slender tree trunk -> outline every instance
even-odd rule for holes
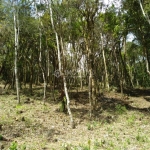
[[[46,52],[47,58],[46,56],[47,62],[47,85],[49,83],[50,79],[50,56],[49,52],[50,54],[47,43],[47,37],[46,39],[46,48],[47,48]],[[50,84],[50,86],[51,86],[51,85]]]
[[[146,58],[145,62],[146,60],[146,70],[149,75],[150,75],[149,60],[148,54],[148,50],[146,48],[145,52]]]
[[[39,27],[39,33],[40,37],[39,41],[40,39],[39,44],[39,53],[40,51],[39,56],[39,65],[42,73],[44,85],[44,90],[43,97],[44,103],[45,105],[46,95],[46,86],[47,88],[46,76],[44,70],[42,66],[42,40],[41,42],[42,35],[41,26],[42,28],[42,23],[40,17],[41,16],[38,16],[38,12],[36,2],[33,3],[35,3],[36,13],[38,17],[39,17],[39,24],[40,22]]]
[[[106,62],[105,53],[103,45],[103,36],[101,32],[101,45],[103,58],[104,63],[105,75],[105,81],[104,81],[106,86],[108,90],[110,89],[109,84],[108,74],[107,70],[107,66]]]
[[[44,86],[44,90],[43,97],[44,103],[45,105],[46,95],[46,89],[47,85],[46,78],[44,70],[42,66],[42,54],[41,50],[42,46],[41,38],[42,34],[41,31],[41,27],[39,27],[40,35],[40,43],[39,52],[40,50],[39,59],[39,65],[41,69],[43,78]],[[43,24],[41,22],[40,20],[40,24]]]
[[[18,66],[17,68],[18,61],[18,57],[17,59],[18,54],[19,44],[19,25],[18,14],[18,10],[15,9],[14,14],[14,25],[15,39],[15,54],[14,67],[15,75],[16,85],[17,99],[19,104],[20,102],[20,95],[19,90],[20,92],[19,86],[18,71]]]
[[[90,110],[90,117],[92,117],[93,109],[93,105],[92,92],[92,69],[90,67],[89,72],[89,96]]]
[[[81,67],[80,74],[80,90],[83,90],[83,71]]]
[[[121,61],[122,65],[123,72],[122,73],[122,77],[124,73],[125,75],[124,79],[125,77],[128,82],[129,82],[129,86],[132,87],[133,87],[130,76],[126,68],[126,65],[122,57],[121,53],[121,49],[119,48],[118,50]]]
[[[24,86],[26,89],[26,80],[27,70],[27,66],[25,61],[25,65],[23,69],[23,75],[24,73],[23,80]]]
[[[143,15],[150,25],[150,19],[148,15],[149,14],[146,14],[143,8],[143,6],[141,2],[141,0],[139,0],[140,7],[143,14]]]
[[[92,117],[93,109],[94,109],[93,102],[93,93],[92,88],[93,90],[92,86],[93,88],[92,82],[93,84],[92,79],[93,81],[93,75],[92,60],[92,53],[90,48],[89,47],[89,43],[88,38],[85,38],[86,48],[87,53],[88,51],[88,66],[89,74],[88,85],[89,91],[88,89],[89,94],[89,98],[90,108],[90,117]]]
[[[57,47],[58,55],[59,70],[60,74],[62,71],[61,60],[60,47],[59,48],[60,44],[63,51],[63,47],[62,38],[60,42],[59,41],[57,31],[56,32],[53,20],[53,16],[51,4],[51,1],[48,0],[49,9],[50,13],[51,22],[52,26],[53,29],[55,34]],[[64,90],[67,102],[67,107],[70,118],[71,127],[74,128],[75,126],[73,119],[72,114],[70,107],[70,100],[69,98],[67,86],[66,79],[65,75],[63,75],[63,78]]]
[[[32,96],[33,92],[32,86],[33,84],[33,67],[31,62],[30,66],[31,64],[30,69],[30,80],[29,87],[30,93]],[[32,60],[31,59],[31,61],[32,61]]]

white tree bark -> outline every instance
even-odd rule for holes
[[[61,71],[62,73],[62,67],[61,60],[60,49],[59,45],[61,45],[62,49],[63,52],[64,48],[63,50],[63,43],[61,38],[61,40],[59,43],[58,34],[55,28],[53,18],[53,14],[51,5],[51,1],[47,0],[49,7],[51,21],[52,27],[54,31],[56,39],[57,48],[58,56],[59,70],[59,71],[62,75]],[[64,90],[67,102],[67,107],[68,113],[70,117],[70,119],[71,127],[74,128],[75,126],[73,119],[72,114],[70,107],[70,101],[68,92],[66,78],[64,74],[63,73],[63,78]]]
[[[68,92],[67,84],[65,75],[63,75],[63,81],[65,94],[67,102],[67,108],[70,118],[70,120],[72,128],[74,128],[74,123],[71,110],[70,107],[70,100]],[[63,57],[64,55],[64,49],[62,39],[61,37],[61,41],[60,41],[62,49]],[[61,60],[60,61],[61,63]],[[60,69],[61,69],[61,68],[60,67]]]
[[[87,61],[88,65],[89,74],[88,83],[89,81],[88,86],[89,90],[88,91],[89,98],[90,108],[89,113],[90,111],[90,119],[92,117],[93,109],[94,111],[93,100],[93,93],[92,89],[93,85],[92,87],[93,72],[91,64],[91,56],[92,52],[91,54],[91,49],[90,49],[88,44],[89,42],[85,37],[84,41],[85,40],[86,47],[86,51],[88,52],[87,56],[88,54],[88,63]]]
[[[145,12],[143,8],[143,6],[141,2],[141,0],[139,0],[140,7],[143,14],[143,15],[150,25],[150,18],[149,17]]]
[[[20,92],[19,86],[18,71],[18,66],[17,68],[18,60],[18,56],[19,42],[19,25],[18,14],[18,10],[16,6],[15,5],[16,5],[17,5],[18,1],[16,1],[16,4],[15,3],[14,1],[13,5],[14,4],[14,9],[15,7],[14,11],[14,16],[13,14],[14,18],[14,26],[15,40],[14,38],[15,42],[14,40],[15,44],[15,54],[14,67],[15,77],[16,85],[17,99],[19,104],[20,102],[20,94],[19,90]]]
[[[107,67],[106,61],[104,48],[103,45],[103,37],[101,33],[101,45],[103,58],[104,63],[105,75],[105,83],[108,90],[110,89],[109,84],[108,76]]]
[[[148,59],[148,55],[146,51],[146,69],[148,74],[150,75],[149,64]]]

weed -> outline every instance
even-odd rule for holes
[[[48,109],[50,108],[46,105],[43,106],[43,111],[44,113],[48,113],[50,109]]]
[[[8,150],[20,150],[18,149],[22,150],[26,150],[26,145],[24,144],[20,146],[22,148],[18,148],[18,144],[15,140],[14,142],[12,142]]]
[[[93,121],[92,123],[94,127],[95,127],[99,126],[99,122],[97,121]]]
[[[10,148],[9,146],[9,150],[17,150],[18,145],[17,142],[12,142]]]
[[[148,140],[147,136],[140,135],[139,131],[136,137],[136,140],[139,142],[147,142]]]
[[[100,144],[102,148],[106,143],[106,141],[104,139],[100,141]]]
[[[64,143],[63,146],[62,150],[77,150],[79,149],[75,146],[74,146],[71,144]]]
[[[115,107],[116,111],[118,114],[122,114],[126,112],[127,111],[126,107],[121,105],[122,104],[117,104]]]
[[[145,125],[149,125],[149,120],[144,120],[143,123]]]
[[[92,130],[97,127],[101,125],[100,124],[98,121],[94,121],[92,122],[87,124],[87,128],[88,130]]]
[[[109,143],[110,147],[114,147],[114,145],[113,141],[109,141]]]
[[[91,144],[91,140],[90,139],[88,140],[88,144],[89,150],[90,150]]]
[[[126,141],[129,146],[131,143],[130,139],[128,138],[127,137]]]
[[[121,149],[127,149],[128,146],[126,142],[123,143],[123,148]]]
[[[32,124],[32,120],[28,118],[23,119],[25,120],[25,125],[26,127],[30,127]]]
[[[21,147],[21,150],[26,150],[26,145],[24,143]]]
[[[25,107],[20,104],[19,104],[17,105],[16,106],[16,114],[18,114],[22,113],[23,107]]]
[[[127,121],[129,125],[133,125],[133,123],[134,123],[136,118],[134,114],[133,115],[129,117]]]
[[[92,124],[88,124],[87,127],[88,130],[93,130],[93,125]]]
[[[3,137],[0,133],[0,140],[3,140]]]
[[[103,144],[96,139],[94,142],[94,148],[97,149],[101,147],[102,145]]]
[[[75,147],[77,148],[73,150],[91,150],[89,146],[87,145],[80,145],[79,147]]]
[[[115,132],[114,135],[115,136],[118,141],[119,139],[119,134]]]
[[[16,109],[19,109],[23,107],[21,104],[17,104],[16,107]]]
[[[110,127],[107,127],[107,131],[110,133],[114,130]]]

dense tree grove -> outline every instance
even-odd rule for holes
[[[67,100],[69,102],[69,94],[67,99],[67,88],[71,89],[75,88],[77,91],[85,86],[89,86],[89,100],[91,107],[91,114],[96,108],[96,96],[104,89],[110,90],[114,88],[118,89],[123,93],[125,88],[148,87],[150,86],[150,33],[150,25],[149,21],[150,11],[150,4],[149,0],[121,0],[118,8],[115,1],[108,5],[102,1],[96,0],[37,0],[0,0],[0,80],[5,84],[4,88],[18,89],[18,94],[20,89],[25,87],[29,88],[30,94],[33,94],[32,86],[42,84],[44,89],[43,99],[46,99],[46,89],[48,86],[52,90],[47,92],[53,92],[57,89],[62,90],[64,89]],[[69,103],[67,108],[69,109]]]

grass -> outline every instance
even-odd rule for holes
[[[128,149],[145,150],[149,149],[150,145],[150,123],[150,117],[149,112],[141,112],[137,110],[128,110],[125,106],[120,104],[116,104],[113,109],[109,108],[109,102],[107,108],[109,109],[104,109],[101,113],[96,115],[96,119],[94,118],[90,119],[87,112],[89,108],[88,102],[87,104],[78,104],[77,108],[71,104],[71,108],[73,112],[75,121],[79,120],[79,123],[77,124],[75,129],[71,129],[69,125],[69,118],[67,114],[55,111],[59,108],[59,103],[55,103],[52,101],[48,101],[44,106],[42,100],[36,98],[35,96],[30,99],[34,102],[28,104],[24,103],[24,99],[26,99],[26,94],[21,97],[22,102],[19,106],[15,99],[16,95],[9,95],[5,94],[0,96],[0,125],[2,125],[2,129],[0,132],[0,136],[6,137],[11,140],[6,142],[1,141],[4,145],[6,149],[13,147],[11,150],[15,150],[15,148],[22,150],[33,150],[37,149],[58,150],[119,150]],[[17,141],[17,143],[13,142]]]
[[[115,106],[116,112],[116,113],[121,114],[126,113],[127,110],[126,107],[121,105],[122,104],[118,104]]]

